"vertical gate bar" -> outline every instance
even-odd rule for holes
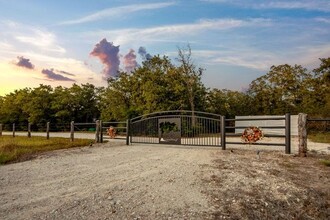
[[[208,139],[207,138],[205,139],[204,137],[207,131],[206,130],[206,126],[207,122],[206,124],[206,119],[203,119],[204,123],[203,124],[203,135],[202,136],[204,141],[203,146],[204,144],[208,145]]]
[[[197,145],[202,145],[204,142],[203,137],[202,139],[203,128],[204,130],[203,125],[203,119],[200,119],[198,125],[202,125],[197,127],[199,128],[199,135],[197,136],[201,137],[199,139],[199,144]]]
[[[130,125],[132,129],[131,128],[132,131],[130,133],[130,143],[133,143],[134,127],[135,128],[133,124],[131,123],[131,119],[130,121]]]
[[[210,146],[211,144],[212,139],[210,139],[210,136],[209,136],[211,128],[210,130],[211,123],[210,125],[211,121],[211,119],[208,119],[208,132],[207,130],[208,142]]]
[[[100,120],[100,143],[103,143],[103,127],[102,120]],[[114,124],[114,126],[115,126],[115,125]]]
[[[212,137],[212,145],[214,146],[215,145],[214,138],[215,126],[216,122],[215,119],[212,123],[212,135],[211,133]]]
[[[147,141],[146,138],[145,132],[143,134],[143,131],[145,131],[145,120],[142,122],[141,130],[142,138],[142,142],[146,142]]]
[[[130,131],[130,121],[128,118],[126,121],[126,145],[129,145]]]
[[[199,141],[198,145],[202,145],[204,144],[203,133],[204,128],[203,123],[203,119],[201,119],[203,118],[199,119],[199,124],[198,122],[199,127],[198,125],[199,131]]]
[[[0,124],[0,138],[2,135],[2,131],[3,127],[1,123]]]
[[[285,152],[286,154],[290,154],[291,152],[291,120],[290,113],[286,113],[285,118],[285,137],[286,135],[285,140]]]
[[[181,122],[181,129],[180,127],[181,131],[181,142],[184,146],[185,143],[184,140],[184,136],[183,132],[184,132],[183,128],[184,122],[184,118],[183,117],[185,116],[181,116],[181,120],[180,118]]]
[[[226,140],[225,127],[226,127],[225,124],[225,116],[221,116],[221,140],[222,150],[226,150],[226,142],[225,138]]]
[[[208,147],[210,145],[209,132],[210,128],[209,130],[210,123],[209,125],[209,119],[207,119],[206,134],[207,132],[207,141]]]

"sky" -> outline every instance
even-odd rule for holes
[[[41,83],[45,85],[70,87],[73,83],[80,84],[92,83],[97,86],[106,86],[108,77],[116,76],[118,70],[129,72],[153,55],[167,55],[175,64],[178,50],[190,45],[195,65],[204,69],[202,81],[207,88],[226,89],[244,91],[253,80],[267,73],[272,65],[297,64],[312,70],[320,65],[319,58],[330,58],[330,0],[324,0],[176,0],[170,1],[134,0],[12,0],[0,0],[0,96],[8,94],[17,89],[38,87]]]

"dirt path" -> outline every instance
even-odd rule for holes
[[[0,166],[0,219],[140,219],[330,219],[330,169],[320,163],[321,157],[330,160],[330,154],[315,154],[305,158],[298,158],[293,155],[285,155],[283,151],[262,150],[258,155],[254,149],[246,150],[239,148],[223,151],[217,148],[134,144],[126,147],[122,141],[112,141],[105,144],[98,144],[93,146],[45,153],[30,161]]]
[[[210,209],[205,195],[201,193],[203,184],[198,175],[200,171],[200,166],[204,164],[210,164],[212,159],[211,154],[218,150],[211,148],[195,148],[135,145],[131,146],[121,146],[117,143],[112,142],[101,146],[88,147],[70,150],[63,150],[45,154],[34,160],[0,167],[0,215],[6,219],[133,219],[137,218],[148,219],[166,219],[170,218],[181,219],[194,219],[207,218],[207,213]]]

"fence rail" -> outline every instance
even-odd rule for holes
[[[245,145],[248,143],[240,142],[228,141],[227,142],[226,137],[238,137],[242,135],[240,134],[227,133],[226,130],[231,129],[243,129],[247,127],[245,126],[226,126],[226,122],[230,123],[238,121],[255,121],[276,120],[280,120],[284,121],[285,126],[264,126],[261,128],[274,129],[283,129],[285,134],[284,135],[274,134],[266,134],[263,136],[268,137],[274,137],[285,138],[285,139],[284,143],[261,143],[263,142],[255,143],[250,143],[248,144],[255,145],[259,145],[280,146],[285,146],[285,153],[290,154],[291,152],[291,122],[290,115],[288,112],[285,116],[277,117],[265,117],[261,118],[255,117],[244,118],[226,119],[224,116],[223,118],[221,139],[223,140],[222,143],[222,149],[226,149],[226,145],[229,144],[241,145]]]
[[[40,123],[37,131],[32,131],[33,124],[28,123],[26,124],[21,124],[20,123],[18,127],[15,123],[11,124],[0,124],[0,136],[2,136],[5,132],[11,134],[14,138],[17,134],[22,135],[22,132],[26,134],[27,137],[31,137],[32,133],[36,136],[45,136],[48,140],[52,134],[61,133],[64,132],[69,134],[68,136],[72,142],[74,141],[75,135],[78,131],[79,134],[84,133],[95,134],[93,138],[97,142],[103,142],[103,137],[109,125],[114,127],[118,132],[119,136],[115,138],[122,139],[126,139],[127,127],[127,122],[105,122],[99,121],[87,123],[83,123],[77,122],[72,121],[71,123],[63,124],[60,125],[56,124],[52,124],[48,122],[41,128]],[[53,129],[60,127],[67,128],[63,130]],[[87,135],[86,138],[90,138],[92,137]],[[53,136],[58,136],[57,134]],[[81,135],[78,136],[82,137]]]

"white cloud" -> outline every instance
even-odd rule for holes
[[[144,28],[136,28],[113,30],[106,30],[86,33],[87,36],[91,36],[99,38],[103,38],[105,36],[111,36],[113,41],[117,44],[127,44],[132,43],[137,41],[138,38],[140,44],[146,42],[160,42],[158,41],[167,42],[171,41],[174,42],[182,41],[182,38],[189,36],[192,36],[200,34],[206,31],[210,31],[214,30],[217,31],[235,29],[235,28],[253,26],[267,26],[271,25],[271,20],[267,19],[248,19],[244,20],[236,19],[202,19],[197,22],[186,24],[181,24],[167,25],[158,27]]]
[[[33,28],[28,31],[31,33],[23,33],[22,35],[18,35],[15,37],[18,41],[29,44],[35,46],[44,50],[52,51],[61,53],[65,53],[66,51],[64,48],[59,46],[56,42],[56,38],[54,34],[50,32],[44,31],[34,28]]]
[[[58,53],[62,55],[67,51],[62,47],[60,46],[55,34],[42,28],[31,26],[16,22],[12,21],[6,21],[4,22],[0,22],[0,29],[3,41],[10,45],[13,50],[19,50],[23,47],[33,51],[38,50],[38,51]]]
[[[168,7],[175,4],[174,2],[169,2],[165,3],[160,3],[140,4],[136,4],[124,6],[105,9],[95,13],[89,15],[78,19],[65,21],[60,23],[60,25],[68,25],[79,24],[98,20],[111,17],[119,17],[125,14],[131,13],[144,10],[151,10]]]
[[[329,24],[330,24],[330,18],[320,17],[318,17],[314,19],[315,21],[324,23]]]
[[[214,3],[219,3],[232,4],[237,5],[242,7],[246,7],[258,9],[297,9],[312,10],[329,12],[330,10],[330,1],[328,0],[300,0],[286,1],[282,0],[278,1],[258,0],[202,0],[200,1]]]
[[[266,50],[261,50],[254,48],[241,48],[237,49],[233,48],[221,48],[221,50],[193,50],[193,56],[195,60],[198,60],[198,63],[202,63],[208,65],[227,64],[233,66],[239,66],[262,71],[267,71],[272,65],[276,65],[287,64],[292,65],[297,64],[312,69],[318,66],[319,62],[318,58],[324,58],[329,57],[330,51],[330,44],[324,44],[326,45],[312,46],[313,45],[308,46],[296,47],[284,54],[282,53],[271,52]]]

